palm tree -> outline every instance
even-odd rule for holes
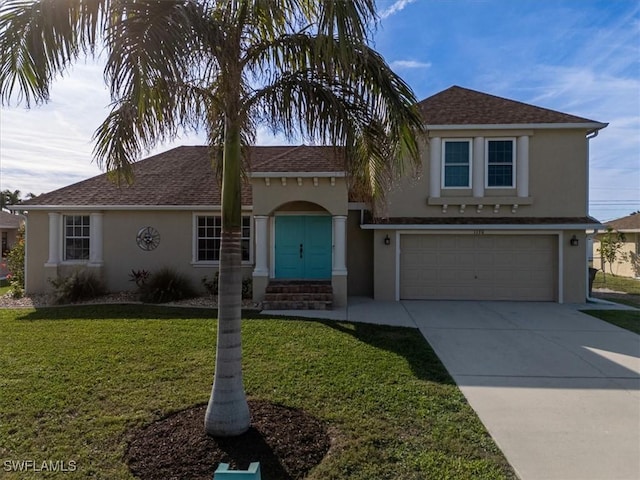
[[[376,23],[375,0],[33,0],[8,0],[0,9],[0,96],[5,104],[16,95],[28,106],[47,101],[52,80],[63,73],[79,58],[103,49],[106,58],[105,79],[110,88],[113,105],[109,115],[96,131],[94,154],[99,164],[119,178],[132,179],[132,165],[146,150],[189,129],[206,130],[214,162],[221,151],[222,199],[222,240],[220,249],[219,322],[214,382],[205,420],[206,433],[228,437],[243,433],[251,424],[243,385],[241,359],[241,181],[243,164],[259,123],[285,135],[343,147],[353,180],[372,197],[380,194],[387,179],[408,161],[419,162],[417,133],[422,128],[413,92],[369,45]]]
[[[22,201],[22,193],[20,190],[16,190],[12,191],[7,189],[0,192],[0,209],[3,210],[7,209],[8,206],[16,205]],[[33,198],[36,196],[32,193],[29,193],[25,196],[28,198]]]

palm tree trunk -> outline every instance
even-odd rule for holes
[[[240,128],[228,121],[226,130],[223,159],[222,210],[222,234],[220,251],[217,348],[214,379],[211,395],[205,417],[205,430],[208,435],[217,436],[233,436],[243,434],[250,427],[250,415],[243,384],[242,368],[241,321],[241,295],[242,281],[241,258],[241,180],[240,163],[241,159]]]

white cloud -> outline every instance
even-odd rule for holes
[[[390,66],[394,69],[412,69],[429,68],[431,67],[431,63],[412,60],[397,60],[391,62]]]
[[[417,0],[398,0],[390,6],[384,10],[380,14],[380,18],[383,19],[387,18],[392,15],[402,10],[408,5],[415,2]]]

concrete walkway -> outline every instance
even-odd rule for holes
[[[524,480],[560,479],[565,480],[640,480],[640,336],[579,312],[586,308],[617,308],[605,305],[561,305],[549,303],[417,301],[381,302],[356,298],[350,300],[348,308],[330,313],[326,318],[418,328],[433,348],[519,476]],[[318,318],[318,311],[309,315]]]

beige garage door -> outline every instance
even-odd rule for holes
[[[550,235],[446,235],[406,234],[401,236],[400,269],[400,299],[446,299],[556,301],[557,237]]]

